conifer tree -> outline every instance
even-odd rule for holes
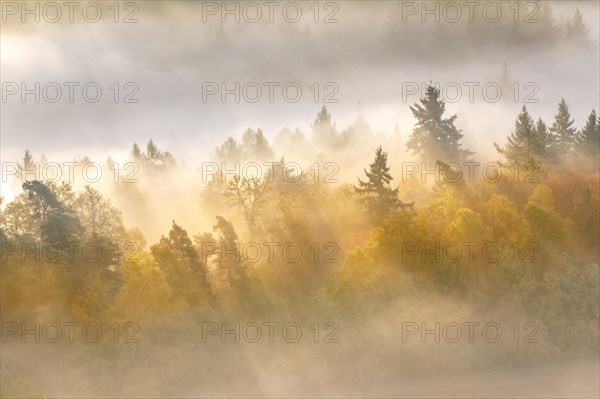
[[[588,34],[590,29],[583,20],[583,17],[578,7],[572,19],[567,21],[564,27],[564,36],[567,41],[570,42],[582,43],[587,41]]]
[[[440,97],[440,91],[432,86],[428,86],[425,97],[420,100],[421,104],[415,104],[410,108],[417,121],[416,125],[406,145],[408,149],[425,161],[436,161],[441,160],[445,162],[458,162],[466,160],[473,152],[462,148],[460,141],[463,137],[460,131],[454,125],[457,115],[453,115],[448,118],[443,117],[445,110],[445,103]]]
[[[598,172],[600,167],[600,117],[597,117],[595,110],[592,110],[583,129],[579,133],[576,140],[577,160],[583,163],[577,166],[592,172]]]
[[[571,118],[568,106],[563,97],[558,106],[558,110],[553,123],[549,130],[552,133],[555,144],[555,149],[559,162],[564,162],[568,160],[576,140],[576,128],[573,126],[574,122]]]
[[[524,105],[515,123],[515,129],[507,139],[506,143],[503,148],[496,143],[494,145],[498,152],[503,155],[510,165],[517,162],[523,165],[529,162],[534,162],[539,161],[541,150],[543,147],[540,135],[544,135],[545,124],[538,122],[538,126],[536,127],[533,120]]]
[[[383,151],[381,145],[376,151],[375,160],[369,166],[369,171],[364,170],[368,180],[364,181],[358,178],[358,187],[355,186],[355,190],[359,193],[366,196],[363,199],[369,213],[374,217],[377,222],[381,221],[387,214],[399,207],[400,203],[398,196],[398,189],[392,189],[390,184],[393,179],[389,173],[390,169],[387,165],[387,153]]]
[[[552,135],[549,131],[546,124],[540,117],[537,122],[535,128],[536,133],[537,137],[537,145],[536,154],[542,159],[549,161],[555,161],[556,155],[554,149],[554,139]]]
[[[331,115],[327,110],[327,109],[324,105],[321,110],[317,115],[315,120],[311,126],[313,136],[317,143],[321,145],[334,146],[337,140],[337,135],[335,123],[332,122]]]

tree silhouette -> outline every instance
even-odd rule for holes
[[[597,117],[595,110],[592,110],[587,120],[586,124],[579,133],[576,140],[577,158],[582,164],[576,165],[591,172],[598,172],[600,168],[600,117]]]
[[[406,145],[408,149],[418,156],[424,161],[434,161],[441,160],[445,162],[453,161],[458,162],[466,160],[473,152],[462,148],[460,141],[463,137],[460,131],[453,125],[458,115],[454,115],[448,118],[443,117],[445,110],[445,103],[440,97],[440,90],[428,85],[425,97],[420,100],[421,104],[416,103],[410,108],[417,121],[416,125]]]
[[[571,118],[568,107],[563,97],[558,106],[558,111],[550,128],[550,132],[553,134],[555,143],[556,152],[560,162],[566,162],[569,158],[576,140],[576,128],[573,126],[574,122]]]
[[[533,120],[524,105],[515,123],[515,129],[507,139],[506,143],[503,148],[496,143],[493,143],[497,151],[504,156],[507,161],[511,164],[516,162],[524,165],[529,162],[539,162],[540,158],[544,153],[545,149],[545,143],[549,141],[545,128],[545,124],[540,120],[537,127],[534,124]]]
[[[363,200],[368,211],[378,223],[391,212],[400,206],[400,202],[398,198],[398,189],[392,189],[390,184],[393,179],[389,173],[390,169],[387,165],[387,155],[380,146],[376,149],[374,162],[369,165],[369,171],[364,170],[367,177],[367,181],[358,180],[358,187],[355,186],[355,190],[360,194],[365,196]]]

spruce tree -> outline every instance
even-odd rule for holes
[[[24,154],[23,162],[17,166],[18,174],[18,181],[23,183],[28,175],[37,175],[35,163],[32,154],[27,148]]]
[[[357,192],[365,196],[363,200],[368,212],[372,215],[376,222],[380,222],[386,215],[400,206],[400,202],[398,198],[398,189],[392,189],[390,184],[393,179],[389,173],[390,169],[387,165],[387,153],[383,151],[381,146],[376,149],[375,160],[369,166],[369,171],[364,170],[368,180],[364,181],[358,178],[358,187],[354,187]]]
[[[564,36],[567,42],[584,43],[586,42],[588,38],[589,28],[583,20],[583,17],[578,7],[575,14],[571,20],[567,20],[564,27]]]
[[[332,122],[331,116],[324,105],[321,110],[317,115],[315,120],[311,126],[313,136],[317,143],[317,144],[329,146],[335,146],[337,143],[337,133],[335,123]]]
[[[421,104],[416,103],[410,108],[417,121],[416,125],[406,145],[408,149],[418,156],[424,161],[436,161],[441,160],[445,162],[449,162],[453,161],[458,162],[466,160],[473,152],[462,148],[460,141],[463,137],[460,131],[454,125],[457,115],[453,115],[448,118],[442,118],[445,111],[445,103],[440,97],[440,91],[432,86],[428,86],[425,97],[420,100]]]
[[[524,105],[515,123],[515,129],[507,139],[505,146],[501,148],[496,142],[494,145],[498,152],[503,155],[510,164],[517,162],[523,164],[534,161],[539,157],[539,152],[541,147],[537,129],[532,118]],[[544,125],[540,125],[539,128],[543,132]]]
[[[242,139],[241,150],[245,160],[260,161],[271,160],[274,156],[274,152],[266,137],[261,129],[255,130],[249,128],[244,131]]]
[[[563,97],[558,106],[558,110],[550,130],[553,136],[553,140],[555,141],[555,147],[556,153],[560,162],[564,162],[568,160],[576,140],[576,128],[573,126],[574,122],[571,118],[568,107]]]
[[[553,161],[556,159],[556,155],[554,151],[554,142],[552,134],[549,131],[544,121],[539,117],[535,127],[537,138],[537,147],[534,153],[539,156],[539,158],[549,161]]]
[[[600,168],[600,117],[597,117],[595,110],[592,110],[584,127],[580,132],[576,140],[577,160],[582,162],[581,168],[591,172],[598,172]]]

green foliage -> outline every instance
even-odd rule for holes
[[[352,328],[364,320],[397,328],[397,321],[446,316],[537,322],[543,339],[537,346],[489,345],[482,349],[484,360],[469,358],[459,364],[467,369],[488,363],[509,364],[545,359],[555,355],[583,354],[597,349],[599,300],[600,174],[590,166],[597,158],[598,120],[594,111],[573,142],[574,129],[564,100],[550,131],[540,118],[536,124],[524,107],[505,146],[497,148],[504,158],[503,176],[494,181],[455,179],[449,161],[464,160],[472,154],[460,146],[461,135],[454,125],[456,117],[444,118],[445,106],[436,90],[429,87],[427,97],[412,109],[418,121],[409,143],[424,160],[435,159],[446,177],[439,184],[429,185],[412,176],[398,187],[392,187],[393,159],[379,145],[374,160],[356,186],[344,182],[333,184],[314,178],[316,171],[298,172],[286,165],[284,157],[260,177],[235,176],[227,182],[219,172],[201,191],[202,209],[186,209],[185,229],[173,221],[168,232],[146,249],[141,230],[125,228],[124,215],[108,200],[110,193],[96,187],[37,181],[22,181],[22,190],[11,202],[1,204],[0,244],[2,248],[0,312],[5,319],[34,319],[45,311],[78,321],[107,324],[130,319],[145,325],[145,342],[139,351],[100,345],[77,352],[76,360],[95,367],[99,375],[154,392],[162,387],[156,374],[127,371],[131,364],[183,364],[184,354],[193,353],[213,360],[201,369],[205,378],[243,358],[184,338],[171,342],[172,336],[196,337],[204,320],[296,318],[348,321],[348,336],[359,333]],[[275,155],[261,129],[244,131],[241,143],[230,137],[215,154],[218,161],[238,161],[246,158],[269,159]],[[104,251],[91,263],[79,251],[71,259],[63,248],[59,262],[8,252],[11,244],[17,249],[73,241],[91,241]],[[313,125],[315,139],[341,147],[370,129],[361,118],[339,136],[325,107]],[[153,171],[177,167],[173,160],[150,141],[144,153],[135,144],[131,155]],[[35,395],[38,387],[18,378],[28,374],[2,362],[3,389]],[[139,212],[145,219],[152,215],[145,199],[150,190],[133,186],[118,192],[136,205],[125,214]],[[435,358],[406,347],[381,350],[392,359],[408,357],[422,367]],[[531,182],[523,180],[523,171],[505,162],[532,162],[544,166]],[[299,130],[282,134],[280,139],[299,146],[312,144]],[[210,232],[194,230],[207,220],[194,224],[198,213],[218,216]],[[281,258],[284,244],[293,242],[302,252],[295,262]],[[558,159],[561,146],[570,146],[576,170]],[[248,242],[263,248],[261,258],[254,262],[242,248]],[[418,198],[418,206],[409,208],[397,196]],[[414,369],[412,365],[395,364],[390,374]],[[163,200],[160,211],[170,213],[176,201]],[[270,259],[265,243],[277,243],[274,259]],[[499,252],[496,259],[481,251],[490,246]],[[154,343],[162,343],[156,355],[148,354]],[[121,246],[126,243],[136,244],[133,253]],[[33,163],[33,157],[26,151],[25,163]],[[229,368],[230,377],[241,371]],[[435,365],[454,368],[456,363]],[[434,351],[449,350],[441,344]],[[162,379],[178,378],[176,372]]]
[[[364,196],[364,202],[367,210],[376,222],[380,221],[388,214],[399,206],[400,202],[398,198],[398,188],[392,190],[391,185],[392,176],[389,173],[390,169],[387,165],[387,153],[383,151],[381,147],[378,147],[375,154],[375,160],[369,166],[369,171],[364,170],[368,180],[364,181],[358,179],[358,187],[354,187],[356,191]]]
[[[507,138],[507,142],[504,147],[500,147],[498,144],[494,143],[496,150],[511,164],[516,163],[523,165],[532,162],[537,165],[547,154],[549,145],[551,141],[546,129],[545,124],[539,119],[537,127],[524,105],[515,123],[515,130]]]
[[[150,251],[152,255],[165,275],[168,284],[173,290],[172,294],[175,300],[184,300],[192,307],[198,306],[209,301],[214,301],[215,297],[212,288],[208,279],[208,274],[207,265],[201,260],[186,231],[173,221],[172,227],[168,237],[161,237],[160,242],[150,247]]]
[[[459,162],[465,160],[474,153],[462,148],[460,141],[463,137],[462,133],[454,125],[457,115],[454,115],[447,118],[442,117],[445,111],[445,103],[440,97],[440,90],[428,85],[425,97],[421,99],[421,104],[415,104],[410,108],[414,116],[417,120],[416,126],[411,135],[407,143],[407,148],[417,155],[424,161],[430,161]]]
[[[558,110],[553,123],[549,130],[553,135],[555,142],[556,153],[559,155],[559,159],[564,163],[570,160],[571,152],[576,141],[576,128],[573,126],[574,122],[571,118],[568,106],[563,97],[558,106]]]
[[[576,164],[579,169],[587,171],[591,173],[600,172],[600,117],[597,116],[595,110],[592,110],[587,120],[586,125],[582,128],[577,137],[575,146],[577,150],[576,157]]]

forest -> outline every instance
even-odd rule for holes
[[[26,102],[17,94],[2,102],[2,192],[0,196],[0,397],[22,398],[295,397],[577,397],[597,395],[600,306],[600,107],[594,85],[598,83],[598,34],[597,4],[541,1],[480,2],[473,22],[466,11],[458,23],[412,12],[424,2],[304,2],[302,23],[289,23],[278,9],[271,24],[265,13],[258,23],[222,21],[218,4],[205,16],[202,2],[146,2],[102,3],[104,19],[91,25],[86,20],[24,23],[18,14],[2,16],[2,80],[79,82],[97,81],[105,90],[104,102]],[[296,82],[305,89],[303,101],[226,102],[216,95],[203,104],[202,86],[246,82]],[[476,100],[447,98],[443,83],[475,83],[479,83]],[[112,90],[135,81],[137,103],[112,102]],[[502,97],[493,102],[481,96],[486,81],[501,89]],[[498,22],[480,11],[491,4],[500,10]],[[328,84],[336,88],[335,102],[325,103]],[[120,24],[120,20],[136,18],[140,23]],[[557,367],[560,373],[547,373],[545,367]],[[408,96],[404,87],[421,88]],[[531,369],[544,376],[531,379]]]
[[[150,140],[144,149],[134,143],[128,162],[136,166],[134,177],[116,179],[112,171],[104,185],[80,180],[89,158],[76,162],[72,181],[29,180],[49,162],[42,157],[38,163],[28,150],[12,177],[23,191],[2,207],[1,311],[3,343],[40,339],[44,358],[68,344],[64,336],[56,346],[55,322],[98,326],[108,333],[77,342],[59,360],[70,372],[62,381],[78,378],[77,390],[57,392],[68,395],[87,390],[113,395],[152,394],[163,389],[189,395],[181,374],[165,372],[166,365],[179,372],[193,360],[204,392],[218,392],[218,385],[230,377],[248,384],[258,373],[241,359],[236,347],[218,344],[239,341],[253,342],[255,323],[272,323],[274,337],[280,324],[299,323],[306,337],[299,344],[303,350],[277,346],[277,356],[320,352],[323,367],[336,367],[342,382],[345,374],[368,366],[364,364],[345,364],[344,357],[358,356],[356,342],[370,342],[372,352],[396,359],[387,373],[415,376],[447,370],[545,362],[550,359],[582,356],[598,350],[600,183],[599,165],[600,119],[592,109],[587,120],[576,125],[563,98],[552,121],[535,120],[524,105],[504,143],[493,143],[498,158],[487,164],[485,173],[465,173],[480,164],[475,153],[464,147],[456,115],[449,115],[437,89],[429,85],[425,97],[410,107],[416,123],[405,145],[415,157],[400,164],[380,145],[354,182],[335,179],[337,163],[318,162],[304,166],[276,158],[275,150],[261,130],[246,129],[239,141],[230,136],[214,153],[214,161],[190,174],[204,183],[195,207],[184,212],[212,214],[212,228],[201,231],[189,230],[186,219],[174,220],[156,241],[147,243],[142,229],[124,224],[124,215],[108,197],[132,200],[138,211],[154,222],[153,213],[170,214],[168,201],[153,209],[146,190],[158,190],[186,168]],[[436,323],[482,323],[502,323],[506,338],[491,346],[487,340],[435,347],[409,335],[424,322],[434,336]],[[363,137],[366,121],[361,120],[340,133],[326,107],[321,107],[308,138],[300,131],[283,131],[279,137],[298,149],[313,142],[323,149],[339,148]],[[2,363],[3,391],[42,394],[30,374],[43,372],[8,361]],[[262,345],[249,348],[250,353],[272,353]],[[102,169],[115,171],[115,162],[108,158]],[[259,161],[267,173],[258,172]]]

